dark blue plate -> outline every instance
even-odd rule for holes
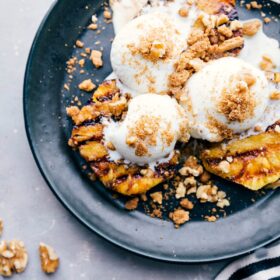
[[[98,37],[95,32],[86,29],[92,14],[98,14],[102,23],[102,1],[70,0],[60,0],[55,3],[45,18],[38,31],[31,50],[27,65],[24,89],[24,113],[27,134],[32,151],[38,166],[43,176],[54,193],[65,206],[84,224],[93,231],[113,243],[141,255],[161,260],[176,262],[201,262],[219,260],[240,255],[265,245],[279,237],[280,233],[280,192],[254,193],[239,186],[225,181],[217,179],[217,184],[226,191],[231,199],[231,206],[228,210],[228,216],[219,220],[215,223],[204,222],[199,219],[201,211],[210,206],[196,207],[191,221],[176,231],[170,222],[150,218],[141,211],[128,212],[123,209],[123,204],[121,200],[113,200],[111,194],[98,182],[93,183],[87,177],[82,175],[79,159],[67,145],[67,141],[71,128],[71,124],[65,114],[65,106],[70,105],[71,95],[75,93],[77,84],[91,74],[75,75],[69,92],[63,91],[63,85],[68,80],[65,70],[65,61],[78,51],[72,47],[79,37],[87,46],[92,47],[96,40],[100,40],[104,50],[105,67],[94,73],[94,81],[102,81],[111,71],[109,57],[111,44],[110,40],[114,36],[112,26],[104,24],[105,28]],[[279,23],[273,22],[265,27],[265,31],[271,36],[279,39]],[[248,11],[240,8],[240,18],[259,17],[259,11]],[[263,11],[278,16],[280,12],[278,4],[272,4]],[[90,97],[85,95],[80,101],[85,102]],[[94,72],[93,67],[89,64],[86,69]]]

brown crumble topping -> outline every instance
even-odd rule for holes
[[[265,24],[267,24],[271,22],[271,19],[269,17],[265,17],[263,20]]]
[[[163,198],[162,192],[153,192],[155,193],[151,193],[150,195],[154,203],[155,202],[159,204],[162,204]]]
[[[223,114],[227,119],[228,121],[232,122],[234,121],[241,122],[253,115],[255,107],[255,100],[253,95],[250,90],[250,86],[252,86],[256,81],[254,77],[248,73],[241,73],[241,80],[234,84],[229,85],[227,88],[224,88],[221,98],[218,104],[218,112]]]
[[[57,255],[52,247],[47,245],[43,243],[40,243],[39,248],[39,252],[40,256],[41,264],[42,271],[48,274],[56,272],[57,269],[59,265],[59,259]]]
[[[258,32],[262,25],[260,21],[256,19],[248,22],[243,23],[243,34],[247,36],[253,36]]]
[[[116,149],[113,143],[112,142],[108,142],[106,146],[109,150],[115,151]]]
[[[180,201],[180,205],[185,209],[188,210],[192,210],[194,208],[194,204],[187,198],[185,198]]]
[[[264,55],[262,58],[262,60],[259,65],[262,70],[265,71],[270,71],[274,69],[275,69],[276,65],[274,64],[272,60],[268,55]]]
[[[260,3],[259,5],[257,1],[251,1],[250,4],[251,8],[256,9],[261,9],[262,7],[262,6]]]
[[[91,23],[88,27],[88,29],[93,30],[97,30],[98,29],[98,25],[94,23]]]
[[[112,16],[111,12],[107,9],[106,8],[103,14],[104,18],[107,19],[111,19],[112,17]]]
[[[176,227],[177,227],[185,223],[190,220],[189,216],[189,212],[181,209],[178,209],[173,212],[172,211],[169,215],[169,218],[173,221]]]
[[[138,207],[139,199],[140,198],[137,197],[133,198],[129,200],[125,203],[125,207],[126,209],[132,211],[130,210],[134,210]]]
[[[68,84],[64,84],[64,89],[68,91],[70,90],[70,88]]]
[[[76,42],[76,46],[79,48],[83,48],[84,47],[84,43],[82,41],[78,40]]]
[[[90,58],[93,64],[96,68],[99,68],[103,66],[102,53],[102,52],[97,50],[93,50],[92,49]]]
[[[280,91],[275,91],[270,94],[270,99],[273,100],[280,100]]]
[[[189,11],[187,8],[188,7],[183,7],[179,9],[178,14],[182,17],[188,17]]]
[[[205,219],[209,222],[216,222],[217,219],[216,216],[212,215],[213,216],[205,216]]]
[[[216,119],[211,116],[208,116],[208,121],[207,125],[209,129],[212,133],[217,134],[220,136],[221,141],[224,139],[231,139],[233,135],[233,133],[231,129],[230,129],[225,125],[220,122]]]
[[[78,89],[88,92],[90,92],[96,88],[96,86],[92,81],[91,79],[87,79],[80,83],[78,87],[80,88]]]

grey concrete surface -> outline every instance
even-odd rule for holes
[[[38,251],[38,244],[42,241],[51,245],[55,248],[61,259],[61,265],[57,273],[49,278],[54,279],[76,280],[80,279],[101,280],[113,279],[130,280],[154,279],[158,280],[171,279],[212,279],[224,264],[224,262],[208,265],[181,265],[162,263],[140,257],[111,245],[85,228],[63,208],[46,185],[35,163],[28,145],[24,127],[22,104],[22,97],[23,77],[28,53],[33,39],[40,22],[47,11],[53,0],[0,0],[0,102],[1,106],[0,117],[0,216],[4,221],[4,232],[2,238],[6,240],[17,238],[25,241],[29,254],[29,263],[25,272],[14,277],[14,279],[49,279],[40,270]]]

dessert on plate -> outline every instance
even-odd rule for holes
[[[113,72],[94,92],[87,105],[81,107],[71,106],[66,109],[74,124],[69,143],[89,164],[94,173],[106,187],[124,195],[132,196],[144,194],[154,187],[181,174],[186,161],[196,156],[207,171],[218,176],[244,186],[252,190],[257,190],[277,181],[280,176],[280,67],[279,60],[280,52],[278,42],[266,36],[262,30],[262,23],[255,19],[244,22],[239,21],[234,0],[215,0],[133,1],[112,0],[113,20],[116,35],[112,43],[111,60]],[[195,142],[195,153],[189,146],[193,147]],[[195,176],[201,176],[201,172]]]

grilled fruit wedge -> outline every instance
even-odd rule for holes
[[[108,159],[109,147],[106,147],[103,142],[103,125],[101,122],[101,117],[109,118],[113,118],[120,121],[126,112],[129,99],[128,95],[122,95],[116,85],[115,80],[109,80],[102,83],[95,92],[90,100],[90,104],[80,108],[74,106],[66,108],[68,115],[72,118],[74,125],[71,136],[68,142],[68,145],[79,151],[80,155],[86,160],[93,171],[104,185],[109,188],[124,195],[135,195],[144,193],[173,176],[175,172],[175,168],[178,163],[178,154],[175,152],[173,158],[167,163],[157,165],[154,171],[145,167],[134,165],[126,165],[123,161],[113,162]]]
[[[203,151],[201,157],[205,168],[210,172],[221,177],[242,185],[252,190],[258,190],[267,185],[276,182],[280,177],[280,134],[274,130],[271,129],[266,132],[240,140],[234,141],[226,145],[220,144]]]

